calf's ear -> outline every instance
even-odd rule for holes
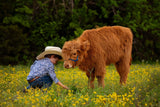
[[[81,50],[84,51],[88,51],[90,48],[90,44],[88,40],[86,40],[82,42],[81,45]]]

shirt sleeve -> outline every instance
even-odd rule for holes
[[[36,59],[32,65],[31,64],[30,70],[32,70],[35,65],[37,62],[37,61]]]
[[[54,70],[54,66],[50,66],[48,69],[49,73],[50,76],[55,83],[58,83],[59,82],[58,78],[57,78]]]

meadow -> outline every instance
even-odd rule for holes
[[[105,84],[105,88],[99,88],[95,80],[95,89],[88,89],[88,79],[85,74],[85,73],[81,71],[77,68],[73,69],[67,69],[63,68],[62,64],[58,64],[55,69],[56,69],[56,73],[57,77],[62,83],[70,88],[70,90],[66,90],[60,87],[54,83],[52,85],[49,89],[29,89],[27,93],[23,93],[23,89],[27,87],[28,85],[26,78],[30,70],[30,66],[17,65],[15,66],[0,66],[0,106],[3,107],[7,106],[8,107],[13,107],[17,106],[26,107],[42,107],[46,106],[53,107],[79,107],[83,106],[88,107],[133,107],[160,107],[160,63],[149,64],[145,63],[138,64],[132,64],[126,85],[122,86],[119,83],[119,76],[114,66],[112,65],[106,67]]]

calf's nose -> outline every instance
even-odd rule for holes
[[[69,67],[69,65],[68,64],[64,64],[64,67],[68,69]]]

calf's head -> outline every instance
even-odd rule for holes
[[[82,41],[75,40],[66,42],[65,43],[62,49],[62,55],[64,62],[64,67],[67,68],[74,68],[75,66],[79,66],[81,62],[87,54],[88,49],[89,51],[90,45],[90,44],[88,40]]]

